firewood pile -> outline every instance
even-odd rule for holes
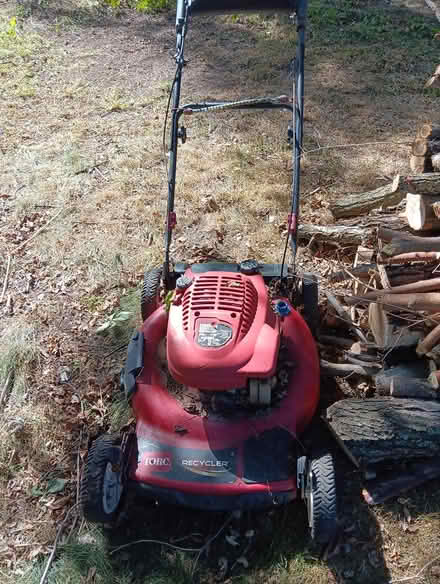
[[[336,221],[334,225],[322,226],[305,225],[300,238],[312,245],[341,246],[355,251],[352,266],[342,265],[327,276],[329,286],[325,286],[321,333],[319,339],[322,375],[335,378],[342,386],[356,388],[349,398],[338,401],[327,409],[326,423],[344,451],[362,472],[365,479],[364,497],[369,504],[376,504],[440,475],[440,295],[440,172],[432,172],[440,155],[440,128],[425,124],[420,129],[411,148],[410,166],[418,173],[395,177],[392,183],[369,192],[344,196],[330,207]]]

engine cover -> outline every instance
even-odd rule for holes
[[[185,275],[192,279],[192,283],[184,292],[178,291],[170,308],[167,335],[167,355],[169,372],[179,383],[206,390],[221,390],[245,387],[248,379],[274,376],[280,342],[279,319],[273,311],[267,289],[261,275],[248,275],[226,272],[206,272],[202,274],[195,274],[188,270]]]

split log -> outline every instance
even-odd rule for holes
[[[440,153],[438,153],[431,156],[431,163],[434,171],[436,172],[440,171]]]
[[[440,293],[434,292],[427,292],[425,293],[391,294],[389,293],[377,298],[377,302],[383,306],[386,309],[391,311],[397,309],[409,309],[415,311],[438,311],[440,308]]]
[[[377,368],[345,363],[344,364],[336,363],[332,363],[325,360],[321,360],[321,375],[329,377],[345,377],[349,375],[357,375],[367,377],[371,377],[377,374]]]
[[[409,193],[424,195],[433,195],[440,194],[440,173],[425,173],[417,175],[407,175],[403,181]]]
[[[412,379],[404,377],[392,377],[390,384],[390,394],[392,397],[407,398],[412,397],[422,399],[438,399],[438,393],[427,380],[419,379]]]
[[[328,335],[319,335],[319,342],[325,345],[335,346],[340,347],[346,349],[350,349],[353,345],[353,340],[346,338]]]
[[[381,259],[381,263],[384,263],[389,265],[394,264],[402,264],[412,262],[435,262],[440,259],[440,252],[409,252],[396,255],[387,259]]]
[[[400,294],[393,294],[388,291],[380,291],[386,293],[378,296],[374,299],[368,298],[364,296],[352,297],[344,297],[346,303],[351,305],[356,304],[368,304],[372,302],[376,302],[384,307],[384,309],[390,311],[397,310],[424,311],[438,312],[440,309],[440,293],[436,292],[428,292]]]
[[[398,174],[392,183],[380,187],[372,191],[345,195],[336,202],[330,205],[330,209],[335,218],[350,217],[365,214],[374,209],[381,206],[391,206],[397,204],[405,197],[401,189],[402,185],[402,179]]]
[[[401,254],[416,252],[440,252],[440,237],[422,237],[383,228],[379,228],[378,233],[378,237],[381,242],[381,253],[387,256],[397,256]]]
[[[440,290],[440,278],[436,278],[428,279],[410,283],[383,290],[376,290],[365,293],[361,298],[374,301],[383,296],[390,294],[418,293],[422,293]]]
[[[299,241],[305,241],[312,240],[319,242],[325,242],[326,244],[339,245],[337,244],[358,246],[373,239],[373,230],[356,227],[339,226],[335,225],[328,226],[324,226],[308,224],[303,224],[299,227],[298,234]]]
[[[343,269],[333,274],[329,277],[330,282],[341,282],[350,279],[352,275],[360,279],[364,278],[368,278],[373,275],[376,270],[377,273],[377,264],[373,263],[354,267],[349,269]]]
[[[427,139],[431,138],[436,139],[440,139],[440,127],[434,125],[429,123],[424,123],[419,129],[417,133],[417,137],[419,137]]]
[[[414,156],[423,156],[423,157],[427,154],[428,150],[428,142],[426,138],[421,137],[417,137],[412,144],[411,151]]]
[[[408,490],[416,487],[440,476],[440,460],[435,460],[415,462],[408,465],[406,469],[394,469],[374,481],[368,481],[362,491],[362,494],[366,502],[370,505],[375,505],[380,504]]]
[[[433,74],[426,82],[424,87],[427,88],[431,88],[440,87],[440,65],[438,65]]]
[[[409,225],[414,231],[440,230],[440,220],[434,211],[433,204],[435,203],[440,204],[440,196],[434,196],[414,194],[408,193],[406,199],[406,217]]]
[[[392,336],[393,327],[388,321],[388,319],[382,307],[376,303],[371,303],[369,307],[368,320],[369,326],[378,347],[383,348],[388,347]]]
[[[371,263],[375,254],[375,250],[364,246],[358,246],[353,264],[353,268],[366,264]],[[366,292],[368,288],[364,285],[358,280],[354,280],[353,285],[353,292],[355,295],[362,294]],[[365,283],[368,284],[369,277],[364,277]],[[379,272],[380,275],[380,269]]]
[[[429,457],[438,457],[440,446],[440,402],[435,400],[422,400],[406,398],[396,399],[388,397],[365,399],[345,399],[337,402],[327,409],[326,423],[344,450],[359,468],[365,468],[382,461],[406,460]]]
[[[440,342],[440,325],[438,325],[421,341],[420,341],[417,347],[417,354],[420,356],[430,353],[434,346],[438,345]]]
[[[440,386],[440,371],[436,370],[433,370],[428,377],[428,380],[431,385],[434,389],[438,389]]]
[[[426,359],[420,359],[414,360],[414,357],[413,360],[408,360],[405,362],[401,362],[388,368],[383,370],[375,376],[374,381],[378,395],[390,395],[391,379],[394,377],[404,377],[410,379],[426,379],[429,373],[429,368]]]
[[[410,157],[410,171],[416,174],[421,174],[427,171],[426,158],[425,156],[416,156],[412,154]]]

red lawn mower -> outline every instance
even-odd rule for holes
[[[168,200],[164,265],[145,273],[141,304],[143,324],[130,340],[126,361],[121,374],[121,387],[130,403],[136,418],[136,430],[119,437],[101,436],[92,444],[81,484],[84,516],[91,521],[108,522],[116,517],[124,490],[134,486],[156,501],[210,510],[241,510],[282,505],[300,497],[306,500],[312,537],[319,543],[325,543],[334,537],[337,523],[335,476],[332,456],[329,452],[305,453],[300,437],[313,418],[319,401],[319,360],[314,337],[318,316],[318,290],[316,278],[309,275],[298,276],[294,267],[287,269],[286,258],[289,242],[295,259],[297,244],[297,221],[299,208],[300,166],[303,131],[303,73],[307,0],[178,0],[176,24],[177,35],[176,72],[170,96],[172,117],[168,177]],[[174,204],[178,144],[187,138],[181,117],[198,113],[240,108],[245,109],[280,109],[291,113],[293,123],[288,128],[288,139],[293,145],[293,185],[287,235],[281,264],[264,264],[248,259],[238,263],[209,262],[192,265],[170,262],[170,246],[176,219]],[[282,97],[180,104],[180,91],[184,60],[185,38],[190,16],[202,12],[238,12],[245,10],[290,11],[299,34],[295,63],[294,98]],[[302,315],[294,308],[302,305]]]

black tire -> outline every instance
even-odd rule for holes
[[[113,521],[116,517],[119,509],[122,496],[123,488],[118,468],[120,463],[120,448],[116,445],[117,439],[108,435],[103,435],[96,439],[89,450],[81,482],[81,501],[84,518],[89,521],[97,523],[107,523]],[[107,476],[111,472],[111,479],[119,474],[118,483],[112,490],[110,479],[110,487]],[[108,489],[106,498],[105,493],[106,487]],[[108,470],[109,464],[113,470]]]
[[[337,532],[337,503],[336,480],[334,464],[332,455],[328,453],[312,459],[309,465],[307,477],[306,492],[310,532],[313,542],[322,545],[329,543],[335,536]]]
[[[159,294],[162,272],[162,268],[154,268],[145,272],[143,286],[141,296],[141,310],[142,320],[145,321],[156,309],[159,304]]]
[[[316,339],[318,331],[320,318],[319,313],[319,294],[317,277],[313,274],[304,274],[302,282],[303,317],[313,335]]]

